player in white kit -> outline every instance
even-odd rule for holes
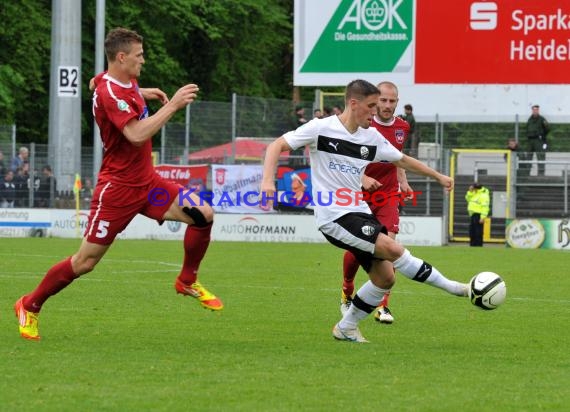
[[[358,329],[358,323],[375,310],[385,294],[391,289],[395,281],[394,268],[410,279],[431,284],[458,296],[467,296],[468,285],[448,279],[428,263],[411,255],[409,251],[385,234],[386,230],[376,219],[366,202],[366,193],[361,188],[361,175],[370,162],[389,162],[408,171],[431,177],[437,181],[448,191],[453,190],[453,179],[398,151],[370,124],[377,108],[379,92],[376,86],[364,80],[355,80],[347,85],[345,93],[345,109],[342,114],[321,119],[314,119],[275,140],[267,147],[261,190],[264,198],[270,202],[275,196],[275,173],[280,153],[308,145],[310,150],[312,189],[317,226],[331,244],[353,252],[370,279],[357,291],[350,308],[333,328],[333,335],[336,339],[362,343],[367,342]]]

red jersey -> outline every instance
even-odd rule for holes
[[[399,117],[395,117],[388,123],[383,123],[375,115],[370,125],[377,129],[394,147],[401,151],[410,131],[410,127],[408,123]],[[399,185],[397,177],[397,168],[391,163],[379,163],[375,162],[369,164],[364,171],[366,175],[375,179],[383,185],[378,191],[386,193],[399,191]]]
[[[135,118],[141,120],[148,117],[148,109],[139,89],[138,82],[134,78],[127,84],[121,83],[107,74],[101,76],[97,75],[96,86],[93,97],[93,114],[99,127],[104,151],[101,168],[97,179],[104,182],[110,181],[129,186],[143,186],[149,184],[155,174],[152,162],[152,142],[150,138],[141,146],[135,146],[123,135],[122,130],[129,121]]]

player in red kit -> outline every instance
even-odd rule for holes
[[[53,266],[46,274],[36,289],[20,298],[15,305],[21,337],[39,340],[38,316],[44,302],[82,275],[92,271],[105,254],[118,234],[123,231],[137,214],[142,214],[161,223],[167,219],[187,223],[184,241],[184,258],[181,271],[174,284],[177,292],[197,299],[203,307],[220,311],[223,307],[222,301],[203,287],[197,280],[198,269],[209,245],[214,211],[196,195],[185,190],[181,186],[163,179],[155,173],[151,159],[152,138],[173,115],[195,100],[199,89],[195,84],[188,84],[180,88],[170,100],[160,89],[139,89],[137,81],[144,63],[142,37],[133,31],[122,28],[117,28],[109,32],[105,40],[105,51],[108,62],[108,71],[94,80],[96,86],[93,97],[93,114],[100,129],[104,152],[103,159],[92,201],[88,225],[79,249],[76,253]],[[143,95],[147,98],[159,99],[164,105],[150,117]]]
[[[362,182],[363,189],[377,194],[371,194],[371,199],[378,199],[374,202],[368,201],[369,207],[378,220],[386,227],[389,236],[394,240],[399,230],[399,213],[400,193],[414,193],[407,181],[405,170],[397,167],[391,163],[371,163],[366,167]],[[406,121],[394,115],[398,100],[398,90],[396,85],[390,82],[383,82],[377,85],[380,93],[376,116],[371,123],[394,147],[401,152],[410,130],[410,126]],[[341,312],[344,313],[350,305],[354,291],[354,279],[359,268],[359,264],[355,256],[347,250],[344,255],[343,268],[343,285],[341,295]],[[375,319],[383,323],[392,323],[394,319],[388,307],[390,294],[388,291],[384,296],[374,315]]]

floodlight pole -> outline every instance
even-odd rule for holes
[[[105,25],[105,0],[96,0],[96,16],[95,49],[95,75],[103,71],[104,69],[104,47]],[[98,174],[102,161],[102,143],[100,137],[100,131],[96,122],[93,119],[93,182],[96,183]]]
[[[76,173],[80,173],[81,165],[81,38],[81,2],[73,0],[53,0],[52,5],[51,55],[50,74],[50,93],[48,142],[49,158],[53,165],[57,183],[57,190],[72,190]]]
[[[182,162],[179,162],[183,165],[188,165],[189,161],[189,152],[190,132],[191,114],[191,110],[190,105],[186,105],[185,120],[185,136],[184,153],[184,157]]]
[[[236,150],[237,128],[237,94],[232,92],[232,116],[231,120],[232,122],[232,139],[231,164],[235,164]]]

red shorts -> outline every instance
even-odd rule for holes
[[[395,199],[386,202],[380,206],[369,203],[369,206],[372,212],[376,217],[379,222],[386,228],[388,232],[391,232],[396,234],[399,233],[399,212],[398,208],[399,202]]]
[[[98,182],[93,193],[88,224],[84,236],[89,242],[107,246],[112,243],[117,235],[122,232],[137,214],[141,214],[162,223],[163,218],[173,201],[177,199],[182,186],[164,179],[156,175],[148,186],[133,187],[111,182]]]

